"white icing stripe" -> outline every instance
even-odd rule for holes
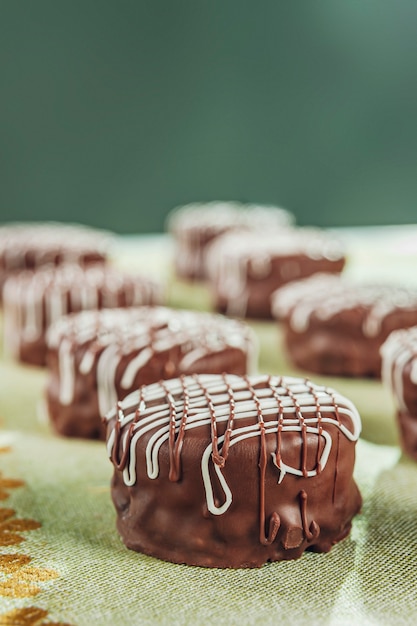
[[[179,364],[180,370],[184,372],[185,371],[189,370],[190,367],[195,365],[196,362],[207,355],[207,351],[200,347],[194,349],[185,355],[182,359]],[[217,352],[212,350],[211,354],[215,354]],[[221,349],[218,351],[220,352],[223,350]]]
[[[26,317],[24,327],[22,331],[22,334],[25,340],[34,341],[42,334],[42,302],[40,294],[37,294],[34,289],[28,289],[26,293]]]
[[[26,269],[29,262],[34,264],[35,268],[49,264],[55,265],[64,261],[74,263],[82,264],[93,256],[98,262],[103,260],[112,240],[110,233],[89,228],[85,226],[73,224],[60,224],[52,222],[46,223],[14,223],[0,226],[0,264],[7,272],[12,271]]]
[[[74,386],[75,382],[74,371],[74,355],[72,351],[71,341],[65,340],[61,343],[58,354],[59,364],[59,400],[62,405],[66,406],[70,405],[74,398]]]
[[[119,360],[118,347],[112,344],[111,344],[106,348],[104,349],[99,358],[97,364],[97,390],[100,415],[104,415],[108,411],[110,407],[115,405],[118,399],[115,387],[115,378],[116,370]]]
[[[328,274],[320,274],[309,278],[291,283],[277,290],[272,297],[272,312],[278,319],[287,318],[293,331],[301,334],[307,331],[313,314],[318,320],[326,322],[347,310],[360,309],[363,317],[362,333],[365,337],[374,338],[380,333],[384,319],[396,310],[415,312],[417,322],[417,291],[405,288],[380,285],[353,284],[342,277]]]
[[[293,221],[293,216],[286,210],[276,206],[268,205],[245,204],[237,202],[214,201],[206,203],[192,203],[173,209],[170,213],[167,221],[169,229],[179,238],[186,240],[190,237],[201,239],[201,234],[208,231],[216,233],[225,229],[245,226],[254,230],[275,228],[290,225]]]
[[[415,385],[417,385],[417,354],[413,359],[411,368],[410,377],[411,382]]]
[[[87,350],[84,355],[81,361],[80,365],[79,370],[81,374],[86,375],[91,372],[92,369],[94,364],[95,354],[91,350]]]
[[[80,289],[80,305],[82,310],[92,309],[96,309],[98,306],[98,295],[97,288],[95,288],[91,285],[82,285]]]
[[[177,253],[175,257],[175,262],[178,272],[182,275],[206,276],[209,263],[207,259],[207,244],[220,235],[238,228],[245,231],[252,230],[265,232],[287,230],[293,222],[293,216],[285,210],[274,206],[268,206],[245,204],[234,202],[212,202],[208,203],[195,203],[175,208],[170,214],[167,221],[168,228],[175,237]]]
[[[142,305],[153,304],[159,300],[160,288],[155,283],[140,276],[122,274],[117,270],[99,265],[95,265],[85,268],[75,265],[64,265],[57,267],[45,267],[34,272],[27,270],[22,272],[6,281],[3,292],[3,300],[5,316],[9,316],[9,311],[13,311],[13,319],[8,331],[13,333],[14,339],[6,339],[9,345],[13,345],[13,354],[18,355],[21,341],[36,341],[60,318],[71,310],[94,309],[100,305],[100,293],[113,294],[106,301],[107,306],[117,304],[120,299],[132,304]]]
[[[163,385],[158,383],[144,387],[141,393],[135,391],[119,404],[118,413],[120,427],[126,429],[118,452],[119,456],[124,455],[129,445],[128,465],[123,469],[123,480],[129,487],[136,483],[138,467],[136,455],[137,443],[142,436],[153,431],[145,446],[146,471],[150,480],[159,477],[159,453],[162,445],[169,440],[171,412],[167,399],[168,392],[175,398],[175,431],[177,436],[182,426],[183,412],[182,392],[183,384],[187,386],[188,408],[185,432],[203,426],[206,433],[211,425],[212,415],[202,388],[206,389],[214,405],[216,423],[227,423],[230,417],[230,397],[227,385],[231,386],[235,405],[234,414],[234,426],[230,436],[229,447],[233,446],[248,438],[260,436],[262,431],[259,419],[259,406],[264,418],[281,414],[281,419],[262,420],[265,435],[276,435],[279,427],[281,433],[309,433],[325,439],[316,467],[305,472],[272,455],[273,462],[280,471],[279,481],[287,474],[299,476],[313,477],[326,466],[332,446],[332,437],[325,429],[326,425],[333,425],[350,441],[355,442],[360,435],[361,425],[359,414],[352,403],[332,390],[298,379],[288,378],[251,377],[251,386],[256,389],[256,402],[245,378],[228,375],[226,384],[222,376],[202,375],[198,377],[185,377],[182,382],[178,379],[168,380]],[[202,456],[201,468],[208,510],[215,515],[221,515],[228,509],[232,501],[232,495],[221,469],[214,463],[214,467],[224,494],[224,502],[219,505],[215,503],[210,467],[212,462],[213,442],[209,442]],[[129,440],[127,427],[134,419],[139,397],[143,397],[140,412],[140,419],[135,423]],[[114,428],[108,439],[107,450],[111,458],[115,442]],[[218,438],[219,453],[221,454],[224,435]],[[253,420],[251,425],[238,426],[242,420]],[[257,388],[258,383],[268,384],[269,379],[269,387]],[[106,418],[111,421],[115,414],[113,410]],[[272,390],[272,386],[279,397],[279,403]],[[302,410],[302,423],[299,417]],[[348,425],[340,420],[347,420]]]
[[[213,464],[221,487],[225,496],[224,502],[219,508],[215,503],[213,488],[209,471],[209,466],[212,459],[212,446],[209,444],[203,454],[201,464],[202,474],[206,497],[207,507],[210,512],[216,515],[221,515],[228,510],[232,502],[232,493],[218,465]],[[223,443],[225,437],[219,437],[219,443]]]
[[[149,361],[154,353],[153,348],[146,348],[139,352],[137,356],[132,359],[128,364],[125,370],[121,380],[121,387],[124,389],[128,389],[132,387],[135,378],[137,374]]]
[[[303,255],[314,261],[320,260],[337,261],[344,257],[340,245],[323,232],[312,229],[285,230],[285,235],[281,233],[266,231],[260,238],[259,233],[250,232],[228,233],[218,238],[211,246],[207,256],[208,274],[219,296],[225,299],[227,312],[229,315],[244,316],[247,310],[248,290],[248,279],[255,280],[261,280],[271,275],[273,259],[279,263],[280,282],[294,280],[300,275],[300,266],[294,256]]]
[[[125,363],[120,382],[122,389],[131,389],[142,369],[146,367],[153,355],[165,354],[164,358],[167,364],[173,357],[171,350],[178,355],[175,365],[179,371],[190,372],[195,362],[199,359],[226,351],[229,346],[241,350],[246,357],[248,368],[254,368],[253,361],[257,354],[257,344],[255,336],[249,327],[242,323],[213,314],[174,310],[163,307],[141,307],[136,309],[119,309],[95,311],[86,311],[59,319],[51,328],[48,335],[49,346],[58,350],[62,342],[69,340],[83,351],[78,371],[73,370],[73,378],[80,374],[87,375],[97,367],[97,390],[101,415],[105,414],[114,404],[117,398],[116,385],[116,371],[122,357]],[[70,363],[63,358],[62,367],[68,368]],[[107,350],[111,346],[116,346],[115,350]],[[77,367],[72,360],[73,368]]]

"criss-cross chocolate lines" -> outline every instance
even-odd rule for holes
[[[169,480],[179,480],[181,476],[181,454],[185,437],[190,429],[201,428],[202,437],[207,437],[207,444],[200,461],[208,511],[214,515],[222,515],[229,509],[233,498],[225,470],[230,449],[244,440],[259,437],[260,509],[260,541],[266,544],[274,540],[280,524],[278,515],[272,515],[265,533],[264,493],[265,477],[268,460],[267,440],[273,435],[276,447],[271,454],[273,463],[279,471],[278,483],[282,481],[287,473],[306,479],[320,474],[326,466],[333,444],[329,426],[337,426],[337,439],[342,435],[353,441],[357,440],[360,430],[360,418],[352,403],[331,390],[302,379],[272,376],[242,377],[224,374],[185,376],[143,387],[118,404],[118,413],[109,415],[108,420],[116,419],[108,440],[108,451],[116,466],[122,472],[125,485],[135,485],[137,472],[144,471],[137,464],[137,442],[148,433],[145,449],[146,470],[149,478],[154,479],[159,476],[159,450],[166,441],[169,447]],[[283,459],[282,442],[289,433],[298,434],[300,443],[300,459],[298,464],[289,464]],[[300,513],[306,538],[311,537],[316,531],[314,524],[309,526],[306,515],[306,496],[300,491]],[[315,435],[315,466],[307,466],[309,435]],[[217,476],[223,495],[221,502],[213,495],[212,470]]]

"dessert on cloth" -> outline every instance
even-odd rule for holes
[[[6,281],[3,292],[4,322],[4,340],[6,352],[23,362],[36,365],[44,365],[46,358],[46,332],[52,323],[67,313],[80,310],[123,307],[146,304],[153,304],[161,301],[161,286],[142,275],[129,274],[102,264],[88,266],[84,268],[74,264],[65,264],[57,267],[45,267],[35,271],[27,270],[20,272]]]
[[[231,568],[260,567],[264,562],[299,558],[305,550],[326,552],[349,534],[352,519],[361,509],[361,497],[352,475],[355,456],[355,445],[360,433],[361,421],[355,406],[337,392],[304,379],[263,375],[250,377],[202,374],[177,378],[141,387],[123,400],[107,416],[107,450],[114,467],[111,491],[117,514],[117,528],[127,547],[168,561],[210,567]]]
[[[207,257],[210,284],[217,309],[230,315],[242,317],[271,318],[271,295],[278,288],[289,282],[320,272],[340,273],[345,263],[344,252],[339,242],[323,231],[313,229],[301,228],[289,230],[285,233],[276,233],[266,230],[262,233],[247,232],[243,233],[239,232],[227,233],[216,239],[210,247]]]
[[[289,227],[294,221],[292,214],[285,210],[274,206],[267,206],[251,204],[242,204],[238,202],[209,202],[207,203],[194,203],[175,208],[168,216],[167,227],[173,236],[176,245],[175,258],[175,265],[178,276],[187,279],[203,279],[207,277],[206,252],[208,244],[221,234],[233,230],[253,230],[267,232],[271,230],[280,232],[284,228]]]
[[[76,263],[84,266],[93,263],[105,262],[111,242],[111,237],[109,233],[84,226],[75,224],[62,224],[51,222],[40,222],[38,223],[11,223],[0,226],[0,294],[5,281],[9,276],[17,271],[25,269],[35,269],[44,265],[58,265],[64,263]]]
[[[56,430],[63,435],[103,439],[105,434],[101,419],[116,403],[141,385],[196,372],[219,373],[226,371],[237,374],[245,374],[255,370],[257,355],[257,342],[254,334],[246,324],[214,314],[164,308],[166,307],[144,307],[106,310],[75,313],[61,318],[50,328],[48,335],[48,355],[49,377],[47,388],[47,407],[50,418]]]
[[[417,291],[403,287],[374,284],[355,284],[340,276],[328,275],[318,275],[301,281],[292,283],[276,291],[272,298],[272,308],[274,315],[284,323],[284,339],[287,352],[294,364],[303,369],[318,373],[341,376],[366,376],[379,377],[381,373],[380,347],[392,330],[417,325]]]
[[[395,403],[402,447],[406,454],[417,461],[417,326],[392,332],[381,347],[382,363],[382,378],[385,385],[391,390]]]

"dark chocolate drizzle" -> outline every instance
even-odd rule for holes
[[[275,511],[272,515],[269,522],[268,535],[265,534],[265,522],[266,518],[265,509],[265,482],[267,462],[267,452],[265,426],[261,405],[258,397],[248,377],[245,377],[248,387],[256,406],[258,423],[260,430],[260,439],[261,443],[260,450],[259,461],[258,465],[260,470],[259,485],[259,507],[260,533],[259,535],[261,544],[268,545],[274,541],[280,526],[280,520],[279,516]]]
[[[177,481],[181,480],[181,454],[187,428],[187,420],[191,419],[190,408],[190,385],[193,381],[202,392],[210,417],[211,459],[222,473],[226,463],[233,437],[236,418],[236,405],[235,392],[226,373],[218,380],[224,384],[224,388],[213,393],[228,396],[229,412],[224,434],[219,438],[215,401],[204,381],[204,377],[196,374],[191,377],[182,376],[179,380],[181,387],[181,400],[182,414],[180,419],[177,418],[176,396],[178,400],[179,391],[170,391],[170,381],[161,381],[157,384],[162,388],[168,407],[169,481]],[[282,458],[282,436],[289,427],[284,427],[285,396],[290,398],[293,412],[298,421],[298,427],[294,425],[295,431],[300,430],[301,446],[299,471],[302,479],[308,478],[307,455],[308,450],[307,423],[298,400],[289,383],[282,376],[275,381],[270,377],[259,378],[260,389],[268,391],[276,403],[276,435],[275,464],[280,472],[279,483],[283,478],[286,471]],[[270,545],[276,538],[281,525],[281,519],[277,512],[273,511],[268,520],[266,510],[266,478],[268,458],[267,434],[271,435],[275,429],[267,428],[274,418],[270,411],[266,423],[262,407],[262,401],[256,390],[256,384],[248,377],[243,377],[256,411],[256,421],[259,431],[260,444],[258,461],[259,473],[259,540],[262,545]],[[127,433],[121,443],[122,423],[124,416],[123,407],[118,402],[114,430],[114,441],[111,458],[116,468],[121,472],[127,467],[131,441],[145,405],[144,387],[140,387],[139,402]],[[325,445],[320,400],[315,387],[309,380],[299,381],[305,385],[314,400],[317,429],[316,475],[322,471],[320,460]],[[320,526],[313,520],[308,522],[308,495],[302,488],[299,493],[299,503],[303,534],[307,542],[315,540],[320,535]],[[342,423],[336,398],[332,390],[321,388],[326,393],[333,406],[338,426],[337,431],[337,448],[334,466],[333,503],[335,498],[340,439],[340,434]],[[223,446],[219,448],[219,439]],[[244,388],[238,387],[242,393]],[[194,391],[192,397],[196,398]]]
[[[336,502],[335,501],[336,495],[336,487],[338,472],[338,467],[340,447],[340,428],[338,428],[336,435],[336,457],[334,467],[334,476],[332,498],[332,503]],[[335,415],[338,422],[340,425],[341,421],[339,412],[339,408],[333,393],[328,390],[332,398],[333,404],[335,411]]]
[[[189,399],[188,390],[184,382],[184,377],[180,378],[183,391],[183,414],[180,423],[178,434],[176,437],[176,410],[175,401],[170,391],[164,381],[159,381],[165,392],[169,407],[170,414],[169,423],[169,480],[175,482],[179,480],[181,475],[181,452],[185,435],[185,428],[187,421],[189,410]]]
[[[211,422],[211,427],[212,457],[213,462],[220,467],[224,467],[225,461],[224,457],[220,454],[218,446],[218,440],[217,423],[216,414],[212,399],[210,394],[207,389],[202,383],[199,376],[196,373],[193,377],[201,389],[207,402],[207,405],[209,409]],[[226,379],[225,381],[226,387],[229,388],[230,386]]]
[[[223,466],[227,459],[229,450],[231,437],[233,429],[235,416],[235,404],[234,393],[232,387],[228,383],[227,379],[227,375],[223,372],[222,377],[226,386],[229,399],[230,412],[226,428],[222,450]]]
[[[119,401],[116,405],[117,419],[115,425],[115,442],[113,447],[111,459],[117,470],[123,471],[127,465],[130,455],[130,446],[126,445],[119,462],[118,458],[120,446],[121,430],[121,425],[124,414]],[[142,408],[144,401],[143,394],[144,396],[144,386],[142,385],[139,390],[139,400],[137,408],[136,407],[134,418],[129,426],[127,437],[127,441],[130,441],[133,435],[134,429],[140,418]]]
[[[305,381],[306,386],[310,389],[310,392],[314,399],[316,404],[316,414],[318,434],[317,441],[316,469],[318,475],[320,474],[322,469],[321,466],[320,461],[322,450],[322,434],[323,430],[322,423],[322,417],[320,407],[319,399],[313,385],[310,380],[306,378]],[[334,402],[334,396],[332,396],[333,400]]]
[[[299,492],[300,502],[300,510],[303,532],[305,537],[308,542],[310,542],[318,537],[320,532],[320,528],[318,524],[313,520],[309,527],[307,517],[307,507],[308,497],[307,493],[304,489]]]
[[[302,473],[305,478],[308,476],[307,463],[307,434],[305,420],[298,402],[292,391],[288,385],[284,384],[281,377],[281,382],[288,395],[292,400],[294,404],[295,410],[296,415],[299,421],[301,429],[301,441],[302,439],[300,465]]]
[[[281,398],[278,393],[276,389],[271,383],[272,378],[270,375],[267,380],[268,387],[271,391],[272,395],[277,402],[278,412],[277,440],[276,449],[276,461],[278,468],[281,463],[281,445],[282,433],[284,417],[283,404]],[[278,387],[283,387],[283,380],[281,376],[278,383]]]

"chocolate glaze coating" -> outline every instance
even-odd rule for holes
[[[207,268],[206,255],[209,244],[223,233],[238,230],[246,231],[251,230],[262,232],[285,229],[294,222],[292,214],[282,208],[235,202],[210,202],[206,203],[194,203],[178,207],[171,211],[167,220],[167,228],[174,238],[176,250],[175,257],[175,268],[178,276],[189,280],[199,280],[206,279],[208,274]]]
[[[352,476],[356,442],[360,429],[360,419],[354,406],[336,392],[315,385],[306,380],[264,376],[245,378],[234,376],[202,376],[182,378],[147,386],[127,397],[107,418],[107,448],[114,467],[111,490],[118,517],[117,527],[127,547],[169,561],[209,567],[231,568],[260,567],[264,562],[299,558],[305,550],[326,552],[349,533],[352,519],[361,507],[361,497]]]
[[[66,264],[55,268],[42,268],[36,271],[23,271],[7,280],[3,290],[5,350],[17,360],[30,364],[42,366],[46,364],[46,333],[51,324],[67,313],[84,310],[95,309],[124,307],[143,304],[154,304],[161,301],[161,286],[141,275],[130,275],[105,265],[94,265],[83,268],[78,265]]]
[[[105,262],[111,242],[111,237],[109,233],[80,225],[48,222],[40,223],[13,223],[0,226],[0,298],[3,286],[8,277],[23,269],[36,269],[45,265],[57,265],[70,262],[85,266],[95,263]]]
[[[288,322],[284,322],[284,343],[286,351],[291,360],[298,368],[312,372],[333,376],[376,377],[380,376],[381,362],[379,354],[379,349],[383,338],[365,338],[358,327],[357,333],[339,319],[339,323],[329,324],[324,328],[322,323],[315,320],[310,323],[309,331],[304,333],[297,333],[290,326]],[[347,315],[345,320],[348,325],[354,323],[354,312],[352,312],[352,319]]]
[[[397,421],[399,429],[401,446],[404,452],[415,461],[417,461],[417,413],[412,413],[405,411],[397,411]]]
[[[242,323],[213,314],[156,307],[143,307],[138,308],[86,311],[63,317],[52,326],[48,334],[48,361],[49,375],[46,393],[47,407],[52,424],[58,433],[67,436],[105,439],[105,434],[101,419],[116,403],[141,385],[190,373],[220,373],[224,371],[242,375],[250,372],[255,364],[257,350],[256,339],[249,327]]]
[[[317,373],[340,376],[350,376],[381,377],[381,345],[393,330],[414,325],[417,321],[417,292],[405,288],[376,285],[356,285],[339,276],[318,275],[305,280],[293,283],[277,291],[273,296],[273,311],[276,317],[283,321],[285,348],[292,362],[300,368]]]
[[[344,255],[339,243],[323,232],[311,229],[292,229],[283,234],[269,231],[261,233],[231,233],[221,236],[211,245],[207,255],[210,284],[216,309],[229,315],[241,317],[271,319],[271,296],[276,290],[284,285],[319,272],[340,273],[345,265]]]

